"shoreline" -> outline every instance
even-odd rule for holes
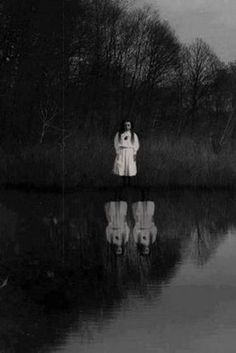
[[[105,185],[101,186],[81,185],[83,184],[70,187],[64,187],[56,185],[46,186],[38,186],[31,184],[24,184],[26,183],[18,184],[11,184],[1,184],[0,189],[3,191],[18,191],[27,192],[52,193],[60,194],[64,192],[64,193],[68,194],[77,192],[82,191],[98,192],[107,191],[115,191],[118,189],[134,190],[147,189],[154,192],[159,191],[191,191],[195,192],[200,191],[213,191],[229,191],[236,192],[236,185],[231,184],[221,185],[207,185],[175,184],[170,184],[166,185],[162,184],[150,185],[146,184],[134,185],[127,186],[117,185]]]
[[[65,166],[62,165],[61,150],[51,144],[37,145],[31,148],[20,149],[15,155],[3,151],[0,166],[1,173],[0,182],[0,187],[28,191],[53,192],[60,193],[64,192],[68,193],[86,189],[99,190],[116,189],[121,183],[120,178],[110,173],[114,162],[114,151],[111,147],[111,140],[103,139],[98,135],[92,140],[86,143],[83,134],[80,139],[69,141],[65,151]],[[149,140],[143,139],[141,148],[137,158],[138,175],[130,183],[142,187],[147,187],[153,189],[189,189],[232,190],[236,189],[236,141],[230,141],[224,145],[219,153],[214,153],[208,140],[186,137],[177,138],[166,135],[155,136],[151,135]]]

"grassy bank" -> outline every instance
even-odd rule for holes
[[[29,185],[37,187],[61,187],[64,178],[66,188],[72,188],[78,186],[114,186],[120,183],[119,177],[112,175],[111,171],[115,155],[113,145],[112,137],[105,138],[98,135],[89,138],[83,134],[72,139],[65,146],[63,163],[63,154],[60,145],[51,145],[47,144],[37,145],[32,148],[23,148],[14,153],[7,153],[1,148],[0,157],[1,184],[20,185]],[[137,159],[138,171],[136,182],[141,185],[155,186],[160,185],[167,186],[171,185],[184,186],[236,186],[236,151],[232,142],[224,145],[220,152],[215,154],[208,139],[184,137],[178,138],[166,136],[144,138],[140,137],[140,148]]]

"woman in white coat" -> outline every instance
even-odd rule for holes
[[[149,255],[150,251],[150,246],[156,241],[157,235],[157,228],[154,222],[154,217],[155,205],[153,201],[139,201],[132,204],[132,210],[135,223],[133,230],[133,237],[138,249],[142,255]]]
[[[114,138],[114,145],[116,153],[116,157],[114,163],[113,170],[113,174],[117,175],[122,176],[124,184],[130,184],[130,177],[135,176],[137,173],[136,156],[140,146],[139,141],[137,134],[133,130],[133,123],[128,120],[124,120],[121,125],[120,130],[116,134]]]
[[[111,201],[106,203],[104,207],[105,209],[106,218],[108,223],[106,229],[106,236],[107,242],[113,246],[116,255],[122,255],[129,238],[130,229],[127,223],[127,201]]]

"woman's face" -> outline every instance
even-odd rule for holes
[[[143,255],[149,255],[150,251],[150,248],[147,246],[145,246],[143,250]]]
[[[122,247],[120,246],[118,246],[115,251],[116,255],[122,255],[123,253]]]
[[[131,122],[127,121],[125,121],[124,124],[124,129],[127,131],[131,129]]]

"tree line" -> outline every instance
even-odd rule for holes
[[[0,127],[0,144],[41,144],[59,139],[62,135],[69,138],[71,134],[85,132],[94,133],[99,129],[105,135],[109,135],[117,126],[122,118],[132,119],[137,127],[143,134],[164,132],[178,136],[182,134],[205,134],[212,137],[220,145],[226,140],[234,136],[235,124],[236,61],[226,64],[219,59],[212,48],[202,38],[197,38],[188,45],[181,43],[169,23],[163,20],[158,11],[150,7],[134,8],[125,0],[70,0],[64,1],[48,0],[0,0]]]

